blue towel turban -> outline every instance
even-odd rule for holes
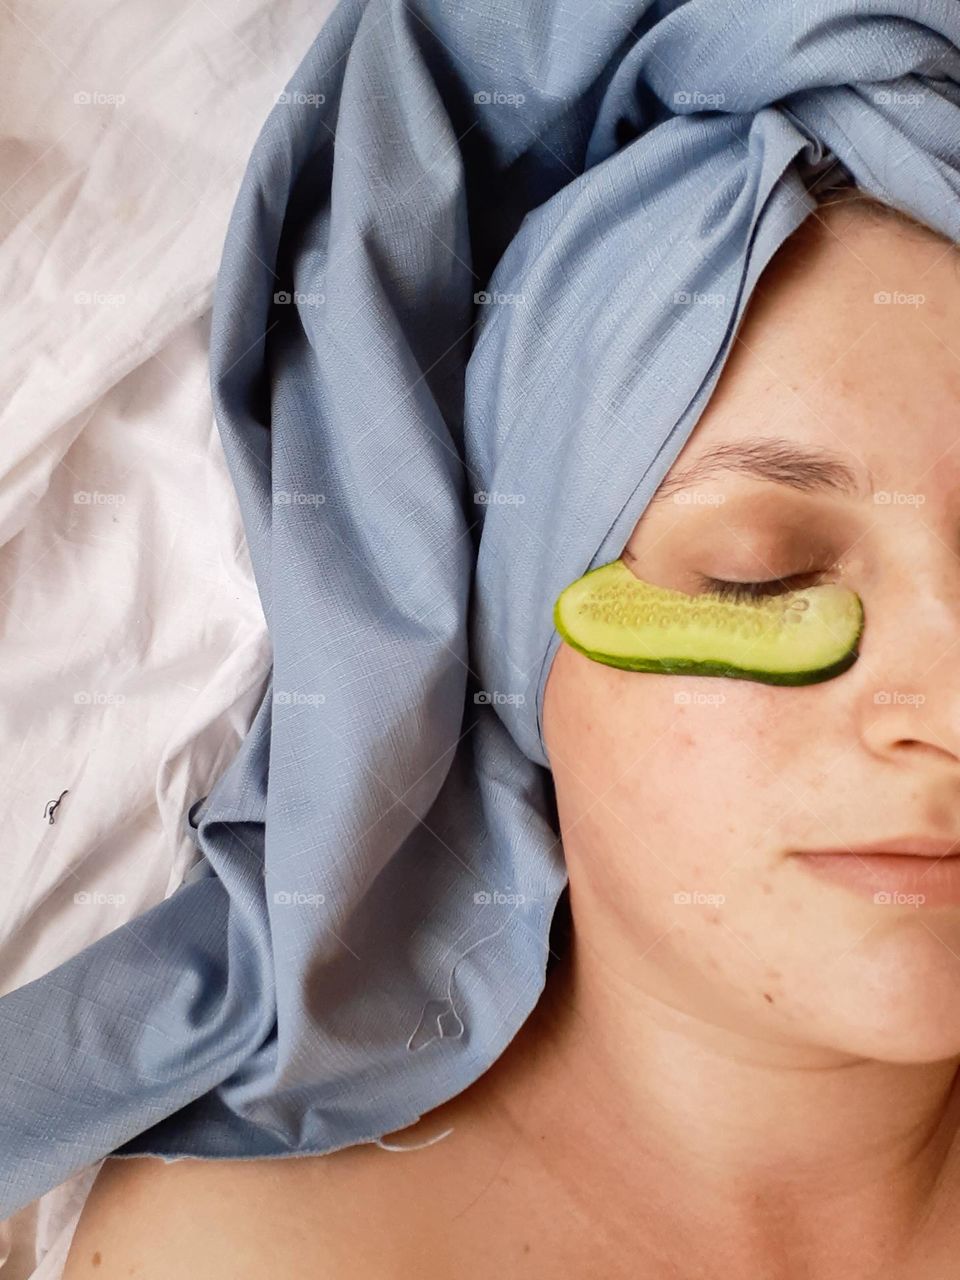
[[[558,645],[551,608],[561,589],[590,568],[616,558],[707,403],[757,279],[780,245],[817,207],[807,185],[839,162],[865,190],[960,239],[960,6],[956,0],[633,0],[458,3],[454,0],[341,0],[266,121],[238,196],[217,281],[211,359],[216,416],[239,499],[275,655],[270,686],[233,764],[187,818],[203,859],[172,896],[0,1001],[0,1217],[103,1156],[276,1157],[328,1152],[403,1128],[476,1081],[516,1035],[543,990],[551,919],[567,879],[540,719],[544,683]]]

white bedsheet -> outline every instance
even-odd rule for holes
[[[244,738],[269,674],[270,648],[233,490],[212,417],[206,362],[210,300],[230,208],[257,130],[328,13],[333,0],[86,0],[6,0],[1,6],[0,74],[6,86],[0,116],[0,597],[0,821],[5,837],[0,869],[0,993],[30,981],[175,890],[196,854],[182,824],[190,803],[207,793]],[[97,1165],[0,1224],[1,1280],[56,1280]]]

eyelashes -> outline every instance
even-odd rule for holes
[[[732,582],[702,575],[698,575],[700,589],[723,600],[744,602],[755,601],[801,589],[801,585],[812,585],[802,580],[818,576],[814,574],[802,574],[760,582]]]

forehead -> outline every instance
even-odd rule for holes
[[[665,487],[707,454],[748,437],[784,441],[836,454],[868,485],[871,477],[881,486],[891,481],[956,487],[960,479],[960,422],[960,254],[940,237],[905,227],[893,219],[875,221],[851,207],[824,219],[810,217],[776,254],[758,283],[712,397],[664,482]]]

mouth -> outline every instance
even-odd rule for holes
[[[872,900],[878,905],[896,905],[918,907],[959,906],[960,899],[960,839],[950,840],[921,836],[906,836],[860,846],[795,853],[792,858],[815,874]]]
[[[951,857],[960,854],[960,837],[950,840],[924,836],[902,836],[889,840],[879,841],[868,844],[807,852],[803,856],[830,856],[849,855],[862,857],[876,855],[900,855],[931,858]]]

